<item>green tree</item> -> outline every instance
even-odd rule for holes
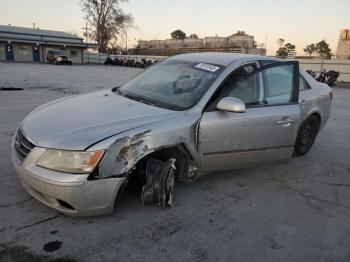
[[[198,39],[198,35],[194,33],[190,35],[189,38],[192,39]]]
[[[330,47],[329,49],[329,44],[324,40],[323,40],[316,44],[316,50],[317,54],[318,54],[324,59],[331,59],[332,57],[332,53]]]
[[[285,58],[287,57],[289,53],[294,52],[295,52],[295,45],[291,44],[292,43],[288,43],[286,44],[282,47],[279,48],[276,52],[276,56],[282,57]]]
[[[317,51],[316,45],[315,44],[311,44],[309,45],[308,45],[303,49],[306,54],[307,52],[310,56]]]
[[[93,27],[93,32],[92,36],[96,41],[99,45],[99,52],[105,53],[111,41],[116,39],[120,31],[128,27],[132,26],[133,22],[133,17],[129,14],[125,14],[121,6],[120,7],[121,2],[125,2],[128,0],[81,0],[82,9],[85,13],[85,16],[90,25]]]
[[[186,33],[185,33],[182,31],[178,29],[179,30],[176,30],[171,33],[171,37],[174,39],[185,39],[186,37]]]

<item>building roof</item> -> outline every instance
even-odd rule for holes
[[[0,40],[6,41],[21,42],[26,42],[44,44],[62,44],[80,46],[87,46],[83,42],[83,38],[81,38],[65,32],[49,30],[37,29],[22,27],[12,26],[8,26],[0,25]]]
[[[69,38],[83,40],[83,39],[79,37],[65,32],[41,29],[37,29],[22,27],[12,26],[8,26],[0,25],[0,32],[6,32],[20,34],[28,34],[40,36],[51,36],[56,37]]]

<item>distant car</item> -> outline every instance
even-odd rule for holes
[[[306,154],[311,148],[319,131],[324,127],[330,115],[332,95],[331,89],[325,84],[318,82],[300,68],[297,61],[285,61],[269,57],[238,54],[212,53],[202,53],[173,56],[153,66],[122,86],[110,90],[63,98],[39,107],[26,117],[17,131],[12,144],[11,153],[14,167],[25,189],[36,199],[60,212],[70,215],[94,215],[112,212],[126,185],[131,183],[139,188],[143,203],[153,203],[165,206],[172,204],[174,179],[190,181],[205,173],[250,167],[270,163],[278,163],[288,160],[293,154],[297,156]]]
[[[66,52],[62,50],[49,50],[47,54],[47,61],[48,63],[59,64],[65,64],[72,65],[72,60],[70,56],[66,54]]]

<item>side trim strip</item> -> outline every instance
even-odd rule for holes
[[[208,152],[202,154],[205,155],[212,155],[229,154],[239,153],[252,152],[265,151],[269,150],[273,150],[286,148],[290,148],[295,147],[292,145],[284,145],[280,146],[266,147],[260,148],[246,149],[242,149],[226,151]]]

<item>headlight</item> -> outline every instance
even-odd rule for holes
[[[63,59],[60,57],[55,58],[58,60],[56,61],[61,61]]]
[[[62,150],[46,149],[46,150],[39,159],[36,164],[38,166],[62,172],[82,174],[80,173],[91,173],[104,155],[104,151],[102,150],[89,152],[85,151],[68,151]]]

